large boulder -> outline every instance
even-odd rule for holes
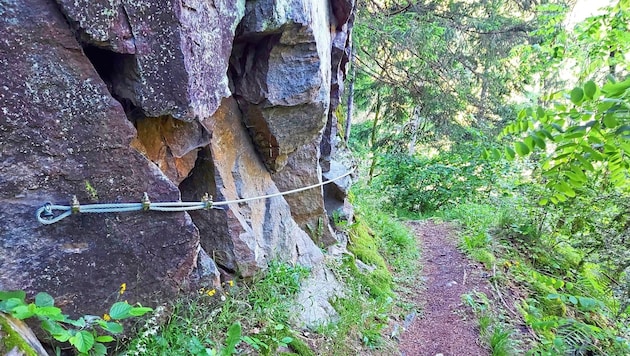
[[[169,116],[156,118],[141,118],[136,120],[137,138],[132,141],[132,146],[142,153],[159,167],[169,179],[177,184],[181,183],[189,174],[194,167],[198,156],[198,150],[210,144],[210,136],[206,129],[197,121],[187,122],[174,119]]]
[[[221,1],[188,0],[184,1],[166,0],[57,0],[63,12],[79,34],[82,43],[91,47],[89,55],[96,61],[101,61],[103,67],[115,67],[110,75],[111,89],[118,98],[127,100],[143,111],[146,116],[155,117],[169,115],[179,119],[189,121],[210,116],[218,107],[222,98],[230,95],[226,73],[236,27],[245,12],[245,0]]]
[[[328,0],[257,0],[247,2],[246,14],[239,28],[231,61],[235,95],[244,114],[244,121],[250,132],[257,149],[263,158],[268,169],[273,172],[281,170],[286,164],[289,155],[307,143],[316,140],[324,126],[330,98],[331,38],[329,13],[330,7]]]
[[[179,190],[158,168],[129,145],[137,133],[119,103],[111,97],[106,86],[82,50],[64,18],[53,2],[41,0],[24,0],[17,2],[2,0],[0,23],[0,72],[5,73],[0,86],[0,198],[0,289],[24,289],[31,293],[47,290],[70,313],[102,314],[113,301],[110,297],[123,282],[127,284],[126,300],[150,304],[157,294],[168,295],[175,292],[195,267],[199,243],[198,231],[187,214],[146,212],[71,216],[53,225],[42,225],[35,218],[35,210],[47,201],[64,204],[75,194],[81,203],[138,201],[145,190],[154,201],[178,200]]]
[[[126,300],[148,304],[165,299],[192,281],[217,286],[220,270],[248,277],[274,259],[321,268],[323,255],[305,229],[323,246],[335,242],[327,222],[321,187],[285,197],[278,196],[231,204],[207,211],[170,213],[140,212],[74,215],[52,225],[42,225],[34,218],[34,211],[48,201],[66,205],[74,194],[81,203],[138,202],[146,191],[152,201],[200,200],[206,192],[219,201],[273,194],[321,182],[320,144],[331,101],[331,82],[340,82],[350,17],[345,11],[354,1],[302,0],[185,0],[55,0],[0,0],[0,69],[5,75],[0,83],[0,267],[0,289],[24,289],[31,295],[41,290],[51,293],[68,314],[100,314],[106,311],[121,283],[127,283]]]
[[[270,260],[275,259],[312,266],[320,262],[323,256],[320,250],[292,218],[290,207],[282,196],[225,205],[224,208],[192,213],[193,218],[200,231],[202,245],[209,255],[214,257],[219,266],[230,272],[236,272],[243,276],[250,276],[256,271],[265,267]],[[278,189],[265,167],[259,159],[245,129],[241,123],[242,115],[236,101],[227,97],[215,114],[202,123],[212,134],[212,142],[209,149],[202,152],[198,166],[182,185],[183,194],[197,201],[204,193],[204,189],[214,195],[215,201],[235,200],[279,193]]]
[[[354,12],[355,0],[333,0],[332,4],[334,23],[333,30],[331,57],[331,74],[330,107],[326,124],[320,146],[321,152],[321,165],[324,172],[328,171],[330,167],[330,161],[335,154],[338,119],[340,105],[344,88],[343,86],[347,71],[347,66],[349,62],[351,54],[351,33],[354,21]]]
[[[327,121],[331,95],[331,80],[336,83],[342,55],[332,56],[332,39],[347,33],[348,26],[343,25],[348,21],[350,11],[344,19],[345,2],[321,0],[258,0],[247,2],[246,14],[238,30],[231,62],[236,99],[244,113],[243,119],[257,149],[279,188],[284,191],[292,190],[321,182],[321,170],[319,161],[321,136]],[[321,189],[313,189],[288,196],[287,200],[294,218],[303,229],[322,247],[337,242],[327,220]],[[327,140],[335,134],[328,132]],[[322,143],[325,148],[331,145]]]
[[[321,247],[326,247],[337,242],[328,220],[323,197],[323,187],[314,188],[284,196],[291,208],[292,216],[302,229],[306,231],[313,240]],[[322,175],[319,165],[319,140],[305,144],[289,156],[287,164],[283,170],[272,175],[273,180],[281,191],[289,191],[321,183]]]

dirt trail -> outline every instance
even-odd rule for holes
[[[401,338],[400,351],[403,356],[465,356],[488,355],[489,351],[480,345],[479,336],[476,319],[470,310],[462,304],[461,294],[480,291],[490,296],[491,292],[487,281],[482,275],[482,269],[467,259],[456,247],[455,229],[447,224],[437,224],[431,221],[411,222],[410,225],[415,232],[422,250],[422,256],[424,288],[420,286],[413,298],[415,303],[421,307],[421,312],[410,322]]]

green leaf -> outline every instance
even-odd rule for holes
[[[579,155],[575,157],[577,158],[577,160],[581,163],[583,168],[586,170],[593,172],[595,171],[595,170],[591,162],[583,157]]]
[[[36,314],[40,316],[45,316],[53,319],[59,321],[64,320],[61,309],[58,308],[53,306],[49,306],[45,307],[38,307],[36,310]]]
[[[571,168],[571,172],[573,172],[577,177],[579,181],[581,181],[586,182],[587,180],[586,174],[576,165],[572,165]]]
[[[35,315],[35,306],[31,304],[32,305],[20,305],[14,308],[11,312],[12,316],[18,319],[23,320],[31,317]]]
[[[491,158],[494,160],[499,160],[501,156],[501,155],[500,151],[496,148],[492,148],[491,153]]]
[[[596,308],[598,303],[595,299],[586,297],[578,297],[579,305],[581,309],[588,311],[592,310]],[[577,302],[573,304],[578,304]]]
[[[514,147],[515,151],[520,155],[518,156],[524,156],[530,153],[530,149],[529,148],[525,143],[519,141],[514,143]]]
[[[282,344],[285,344],[286,345],[292,342],[294,338],[287,336],[285,337],[284,337],[280,340]]]
[[[103,335],[96,337],[95,341],[98,342],[102,342],[100,343],[107,342],[111,342],[115,340],[111,335]]]
[[[619,124],[614,113],[609,113],[604,116],[603,122],[606,127],[607,128],[611,129],[616,127]]]
[[[129,314],[136,317],[144,315],[149,312],[153,311],[153,309],[149,307],[133,307],[130,311],[129,309]]]
[[[64,322],[65,322],[79,328],[82,328],[86,326],[86,322],[84,318],[82,317],[78,318],[80,319],[75,320],[69,319],[65,319]]]
[[[54,321],[48,319],[44,319],[41,324],[42,329],[43,329],[49,333],[54,336],[63,334],[67,332],[60,324]],[[62,340],[64,341],[68,340],[66,339],[67,340]]]
[[[94,337],[90,332],[84,330],[77,333],[68,340],[79,352],[83,353],[87,353],[91,349],[95,342]]]
[[[538,203],[540,206],[544,206],[548,204],[549,200],[547,198],[544,198],[540,199]]]
[[[13,291],[0,291],[0,301],[5,301],[9,299],[17,299],[23,302],[24,302],[26,297],[26,293],[24,291],[20,290],[17,290]]]
[[[544,137],[548,138],[550,141],[554,141],[554,138],[549,131],[545,129],[542,129],[540,130],[536,133],[540,135],[538,136],[542,138]]]
[[[130,312],[133,307],[126,302],[115,302],[110,309],[109,314],[112,319],[116,320],[128,318],[132,316]]]
[[[575,197],[576,195],[575,191],[572,188],[567,182],[560,182],[558,186],[558,190],[565,194],[566,196],[571,197]]]
[[[234,322],[229,328],[227,334],[226,343],[226,347],[220,351],[222,355],[232,355],[236,347],[241,339],[241,335],[242,330],[240,322]]]
[[[533,135],[532,134],[531,138],[535,144],[537,146],[544,150],[546,149],[546,145],[544,140],[537,136]]]
[[[576,105],[580,105],[584,97],[584,92],[582,88],[578,87],[577,87],[573,89],[570,94],[570,100]]]
[[[603,86],[602,91],[603,92],[609,97],[617,97],[621,95],[629,88],[630,88],[630,79],[626,79],[625,81],[615,83],[613,82],[609,82]]]
[[[72,337],[71,333],[65,330],[64,331],[64,332],[57,334],[51,334],[55,340],[62,342],[66,342]]]
[[[583,138],[586,133],[585,131],[579,130],[574,130],[570,133],[566,133],[563,138],[567,140],[578,138]]]
[[[535,142],[533,138],[536,136],[531,135],[527,137],[526,137],[523,142],[525,143],[531,152],[533,152],[534,148],[536,147]]]
[[[39,292],[35,297],[35,304],[40,307],[47,307],[54,306],[54,299],[50,294],[43,292]]]
[[[17,298],[10,298],[0,303],[1,308],[0,309],[10,313],[13,310],[17,307],[26,305],[24,300]]]
[[[104,330],[113,334],[117,334],[122,333],[124,329],[122,325],[116,322],[105,322],[101,323],[99,322],[100,327]]]
[[[261,348],[259,344],[261,342],[258,340],[248,336],[243,336],[242,339],[245,342],[256,350],[259,351]]]
[[[584,84],[584,92],[585,96],[589,99],[593,99],[595,96],[597,91],[597,87],[595,83],[591,80]]]
[[[566,196],[563,194],[559,192],[560,193],[555,194],[554,197],[558,200],[556,201],[562,202],[566,202],[567,200]]]
[[[532,327],[535,329],[540,329],[544,330],[556,327],[558,326],[558,322],[554,320],[549,320],[547,321],[539,321],[532,323]]]
[[[575,305],[579,304],[578,303],[578,301],[576,297],[572,295],[568,296],[569,303],[570,302]]]
[[[505,153],[508,160],[513,160],[515,157],[515,152],[512,148],[508,147],[505,147]]]
[[[528,121],[524,120],[520,122],[520,128],[519,126],[520,132],[524,132],[527,131],[528,127],[529,126]]]
[[[564,128],[563,130],[562,126],[557,123],[552,123],[551,126],[557,131],[561,133],[564,133]]]
[[[91,356],[103,356],[107,355],[107,350],[106,346],[98,342],[94,344],[92,349],[91,352]]]
[[[588,142],[592,144],[599,144],[599,145],[603,144],[603,142],[601,138],[596,135],[601,135],[601,134],[598,129],[598,132],[595,133],[591,132],[587,138]]]
[[[622,125],[624,126],[620,126],[615,132],[616,135],[629,134],[630,132],[630,125]],[[628,139],[627,137],[626,139]]]

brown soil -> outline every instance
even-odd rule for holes
[[[401,336],[399,348],[403,356],[463,356],[488,355],[489,351],[481,345],[476,319],[471,310],[462,303],[462,294],[478,291],[491,295],[490,287],[481,267],[467,259],[457,248],[455,229],[448,224],[437,224],[431,221],[411,222],[410,226],[415,232],[421,247],[424,286],[418,288],[412,300],[422,310],[415,318],[413,314],[406,318],[411,321],[405,327],[405,331]]]

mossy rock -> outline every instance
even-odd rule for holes
[[[5,355],[44,356],[48,356],[48,354],[43,347],[32,331],[24,322],[3,313],[0,313],[0,355]]]
[[[551,299],[543,298],[541,301],[542,309],[546,314],[561,317],[565,317],[567,312],[567,308],[565,304],[559,299]]]
[[[348,250],[353,254],[355,258],[370,266],[374,267],[374,271],[362,271],[358,269],[355,261],[350,261],[350,270],[368,289],[370,294],[375,297],[389,297],[393,296],[392,286],[393,287],[392,276],[382,255],[380,254],[377,239],[378,239],[364,222],[358,219],[349,232],[349,239]]]
[[[298,356],[315,356],[315,354],[310,348],[307,344],[298,338],[292,335],[287,335],[292,337],[292,341],[288,345],[291,350],[295,352],[291,353],[287,354]]]

